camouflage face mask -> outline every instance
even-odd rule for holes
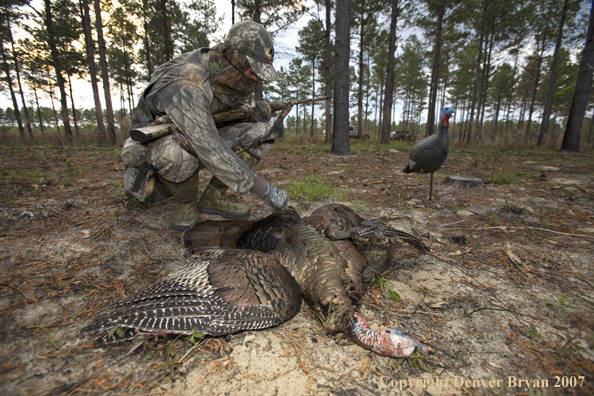
[[[250,68],[248,60],[240,53],[236,51],[226,41],[222,44],[218,44],[210,51],[209,60],[209,69],[211,80],[211,89],[219,101],[228,105],[233,109],[239,108],[246,103],[249,96],[255,89],[257,82],[248,77],[243,73]]]

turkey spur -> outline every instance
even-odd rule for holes
[[[353,238],[380,238],[397,237],[415,246],[423,252],[429,249],[416,237],[370,219],[363,218],[344,205],[332,204],[318,209],[304,219],[292,208],[278,211],[258,221],[201,221],[184,233],[184,242],[197,259],[169,275],[166,279],[144,292],[121,303],[116,312],[95,321],[87,330],[99,331],[114,328],[126,328],[126,333],[114,337],[123,339],[135,336],[138,331],[182,333],[187,334],[196,331],[214,335],[219,335],[274,326],[293,317],[298,312],[302,293],[307,303],[322,321],[328,334],[340,332],[347,334],[358,344],[381,355],[397,357],[409,357],[417,347],[426,353],[426,349],[411,337],[395,329],[381,328],[370,330],[368,323],[355,309],[365,291],[364,271],[372,268],[353,242]]]

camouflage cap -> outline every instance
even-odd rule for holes
[[[278,80],[278,75],[273,66],[274,49],[272,37],[260,24],[253,21],[244,21],[236,23],[232,26],[228,34],[227,39],[232,46],[238,51],[246,56],[250,65],[258,77],[263,80],[268,82]]]

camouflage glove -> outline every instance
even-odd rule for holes
[[[268,192],[264,198],[264,199],[272,208],[276,209],[280,209],[286,206],[288,201],[288,196],[285,190],[276,187],[269,184]]]
[[[254,119],[259,122],[266,122],[270,120],[272,115],[272,110],[270,106],[267,102],[263,101],[259,101],[255,103],[254,114]]]
[[[280,209],[286,206],[288,201],[288,197],[286,191],[282,189],[276,187],[270,184],[264,179],[258,176],[257,176],[253,186],[251,192],[263,199],[274,209]]]

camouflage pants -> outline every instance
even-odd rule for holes
[[[182,149],[173,139],[170,134],[144,145],[129,138],[125,143],[122,152],[122,158],[126,164],[125,189],[142,202],[150,192],[147,194],[146,187],[147,181],[156,174],[162,179],[169,182],[178,183],[184,182],[194,175],[196,171],[202,168],[200,160]],[[254,140],[263,136],[269,131],[270,127],[267,123],[261,122],[241,123],[219,129],[219,134],[230,148],[247,145]],[[252,156],[259,159],[265,156],[270,148],[271,144],[264,144],[249,151]]]

